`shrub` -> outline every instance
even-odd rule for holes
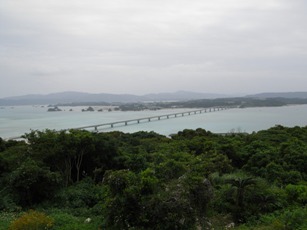
[[[51,229],[53,225],[53,219],[45,214],[44,213],[32,210],[29,210],[29,211],[25,213],[17,219],[10,224],[9,229],[10,230],[36,230],[47,229]]]
[[[6,230],[8,229],[11,222],[17,218],[17,217],[16,213],[10,212],[0,212],[0,230]]]
[[[64,188],[57,193],[54,198],[54,203],[59,207],[64,208],[62,207],[75,209],[82,208],[90,208],[92,207],[99,202],[100,189],[99,186],[95,185],[93,181],[89,178],[87,178],[73,185],[66,188]]]
[[[288,184],[285,189],[288,196],[288,199],[290,203],[295,203],[304,205],[307,204],[307,185],[296,185]]]
[[[8,211],[10,212],[14,211],[18,211],[20,208],[15,202],[14,195],[11,191],[3,189],[3,190],[0,191],[0,210]]]
[[[292,210],[287,210],[282,217],[285,227],[286,230],[297,229],[306,229],[307,209],[305,208],[300,208]]]
[[[67,209],[68,210],[54,209],[50,209],[52,210],[48,210],[50,214],[50,215],[54,220],[54,224],[53,229],[60,230],[97,230],[101,224],[101,217],[93,216],[77,216],[72,214],[72,208],[71,210]],[[89,222],[85,221],[88,217],[92,220]]]

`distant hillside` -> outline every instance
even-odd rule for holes
[[[94,94],[78,92],[63,92],[59,93],[56,93],[44,95],[39,95],[37,94],[11,97],[0,99],[0,105],[26,105],[43,104],[74,103],[97,102],[103,103],[120,102],[136,102],[140,101],[139,96],[132,95],[128,95],[104,94],[105,93],[98,94]]]
[[[205,99],[211,99],[220,98],[229,97],[228,95],[218,94],[200,93],[184,91],[178,91],[174,93],[165,93],[151,94],[147,94],[143,96],[145,97],[152,101],[182,101],[186,100]]]
[[[274,93],[263,93],[251,95],[247,95],[246,97],[259,98],[301,98],[303,99],[307,98],[307,92],[278,92]]]
[[[173,93],[167,93],[149,94],[141,96],[134,95],[128,94],[108,94],[106,93],[94,94],[78,92],[66,92],[56,93],[44,95],[36,94],[20,96],[10,97],[0,99],[0,106],[23,105],[49,104],[90,103],[99,103],[103,104],[108,103],[131,103],[151,101],[180,101],[197,99],[216,98],[225,97],[225,95],[213,94],[197,93],[180,91]]]

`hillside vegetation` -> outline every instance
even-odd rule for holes
[[[98,133],[76,130],[57,132],[50,130],[42,131],[34,131],[24,136],[26,141],[5,141],[0,138],[0,229],[89,229],[226,229],[230,228],[241,229],[307,229],[307,182],[307,172],[306,168],[307,156],[307,127],[299,127],[287,128],[280,125],[270,129],[250,134],[241,134],[217,135],[202,129],[182,131],[169,137],[163,136],[153,132],[140,132],[129,134],[120,132]]]
[[[228,98],[208,99],[190,100],[186,101],[168,102],[163,102],[141,103],[128,103],[119,105],[119,109],[123,111],[127,111],[129,110],[133,111],[138,110],[152,109],[163,108],[198,108],[221,107],[236,107],[240,108],[257,107],[276,107],[290,105],[300,105],[307,104],[307,99],[305,98],[260,98],[240,97],[235,98]]]

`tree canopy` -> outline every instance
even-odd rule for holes
[[[238,228],[254,228],[266,226],[270,229],[302,229],[306,227],[307,179],[306,163],[307,159],[307,127],[290,127],[276,126],[253,134],[240,133],[225,135],[217,135],[202,129],[191,130],[187,129],[167,137],[153,132],[139,132],[130,134],[121,132],[97,133],[75,130],[56,132],[52,130],[34,131],[24,135],[25,141],[6,141],[0,138],[0,209],[2,213],[26,211],[31,208],[41,209],[55,216],[54,229],[61,223],[57,209],[66,215],[73,213],[77,216],[94,216],[93,229],[101,228],[112,229],[198,229],[224,228],[228,224],[234,222]]]

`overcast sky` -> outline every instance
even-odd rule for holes
[[[307,91],[307,0],[302,0],[0,0],[0,97],[37,93],[45,94],[64,91],[78,91],[96,93],[125,93],[140,94],[177,91],[182,90],[198,92],[227,94],[287,91]]]

